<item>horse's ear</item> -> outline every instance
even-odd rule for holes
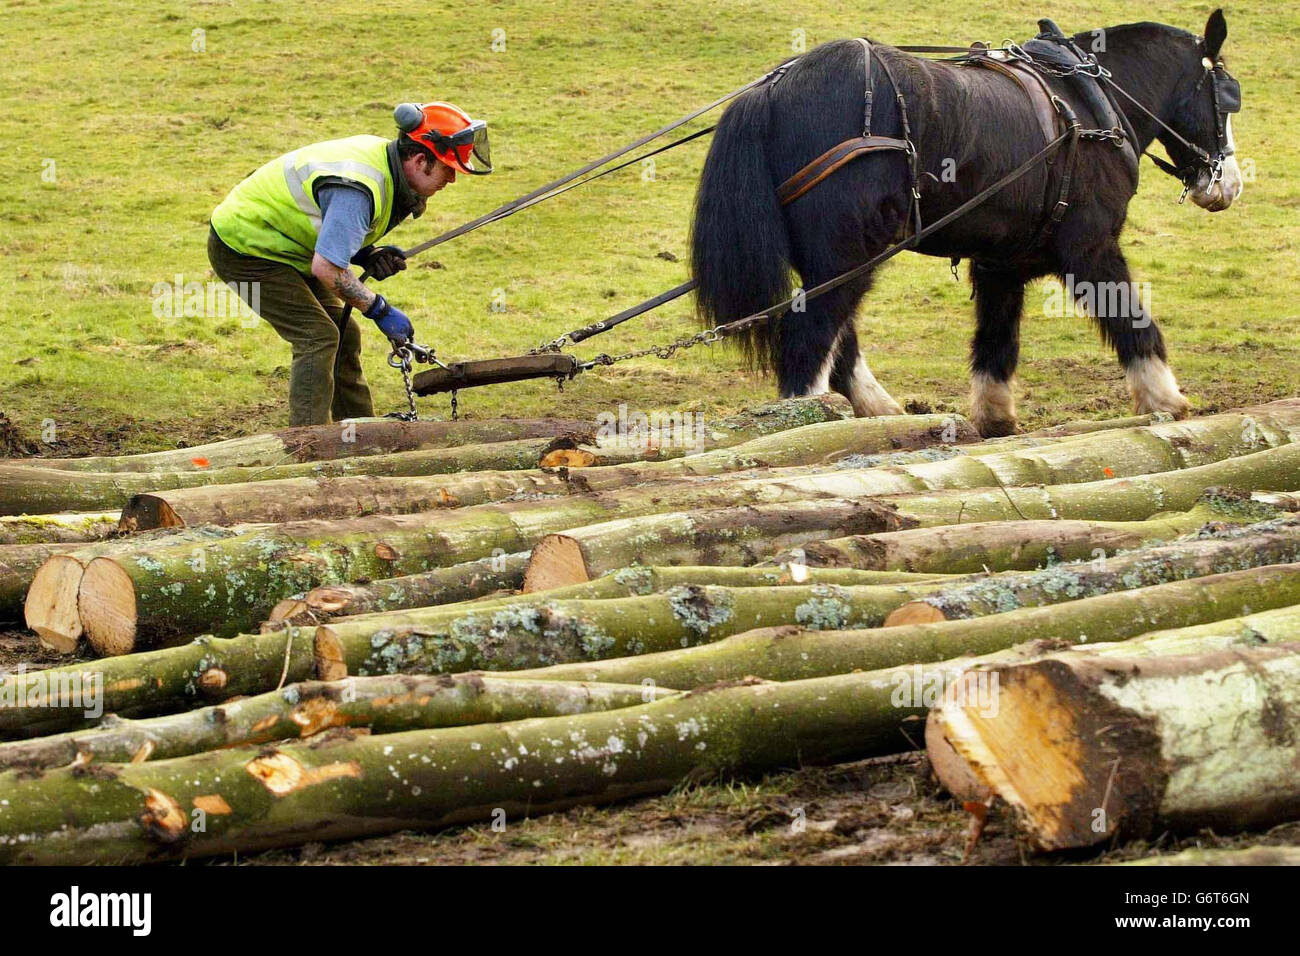
[[[1211,60],[1217,59],[1227,35],[1227,25],[1222,9],[1216,9],[1210,16],[1207,22],[1204,33],[1206,54]]]

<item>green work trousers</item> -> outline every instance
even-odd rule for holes
[[[373,415],[372,397],[361,367],[361,330],[354,315],[343,321],[343,302],[314,277],[305,276],[289,265],[234,252],[210,229],[208,241],[208,259],[219,278],[234,288],[257,313],[293,348],[289,385],[290,426],[313,425]],[[257,289],[256,300],[250,290]]]

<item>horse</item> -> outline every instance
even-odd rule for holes
[[[930,223],[970,199],[1044,148],[1044,131],[1030,96],[999,71],[912,56],[887,46],[842,39],[817,46],[732,101],[720,119],[701,175],[691,226],[691,263],[699,318],[708,326],[753,314],[794,297],[794,307],[746,332],[741,344],[757,366],[775,371],[781,397],[840,392],[859,416],[899,414],[903,409],[874,378],[859,344],[852,316],[873,282],[871,271],[800,304],[791,269],[808,290],[861,264],[914,231],[913,187],[919,180],[919,217]],[[1118,240],[1137,184],[1137,156],[1158,140],[1174,162],[1160,167],[1181,177],[1195,204],[1213,213],[1228,208],[1243,190],[1230,121],[1220,103],[1226,18],[1216,9],[1200,37],[1172,26],[1142,21],[1073,35],[1073,43],[1088,49],[1126,97],[1114,96],[1136,149],[1127,160],[1113,141],[1079,141],[1067,207],[1049,232],[1040,228],[1062,176],[1058,163],[1039,163],[1014,182],[913,246],[912,252],[969,261],[976,320],[970,352],[972,422],[986,438],[1017,431],[1012,382],[1019,356],[1019,332],[1027,282],[1050,274],[1061,278],[1118,356],[1137,412],[1187,416],[1189,407],[1168,364],[1162,331],[1137,297],[1092,294],[1094,290],[1135,289]],[[873,104],[870,133],[901,138],[907,117],[919,178],[908,169],[913,156],[898,150],[872,152],[839,167],[794,201],[783,205],[776,188],[827,150],[863,132],[864,96]],[[1072,79],[1044,77],[1061,100],[1079,102]]]

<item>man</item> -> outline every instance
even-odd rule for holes
[[[348,267],[357,264],[379,281],[407,268],[401,248],[374,244],[408,216],[420,217],[429,198],[456,179],[458,171],[477,175],[491,173],[486,124],[449,103],[401,104],[394,113],[400,132],[395,140],[365,135],[307,145],[269,162],[239,183],[212,213],[207,255],[215,272],[226,283],[258,283],[234,287],[258,291],[258,312],[293,349],[289,391],[291,425],[318,424],[373,415],[371,395],[360,365],[361,334],[357,319],[343,316],[345,302],[374,322],[389,339],[398,344],[414,339],[414,329],[406,314],[364,286]]]

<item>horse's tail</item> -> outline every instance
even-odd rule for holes
[[[792,291],[790,240],[776,193],[766,151],[769,138],[770,112],[766,87],[759,87],[739,96],[726,110],[717,127],[697,191],[691,237],[692,271],[698,284],[696,292],[699,317],[707,326],[732,320],[757,312],[787,298]],[[770,367],[776,342],[774,323],[761,323],[739,338],[750,361],[761,367]]]

